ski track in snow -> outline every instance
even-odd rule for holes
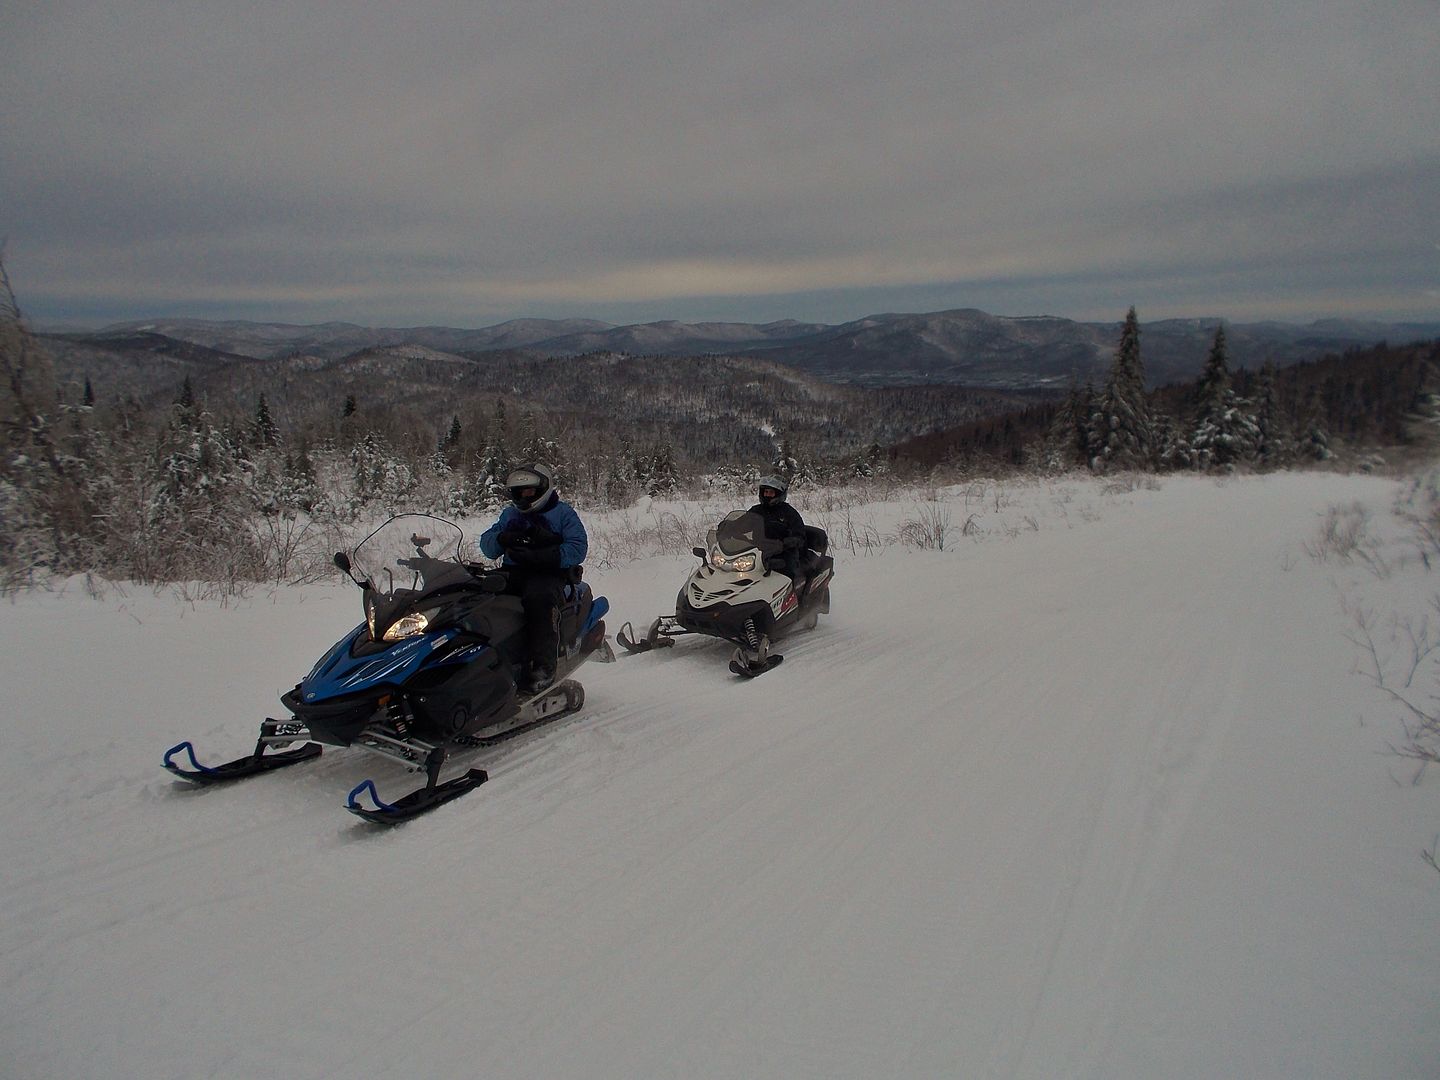
[[[1440,1056],[1432,1013],[1440,954],[1428,930],[1439,885],[1416,855],[1434,822],[1432,790],[1392,784],[1379,754],[1388,739],[1358,718],[1385,714],[1355,667],[1337,590],[1378,586],[1359,571],[1300,556],[1327,505],[1364,499],[1383,517],[1395,485],[1368,478],[1297,476],[1216,483],[1187,477],[1109,497],[1087,482],[1016,492],[1040,528],[938,551],[838,552],[832,611],[817,630],[778,643],[787,663],[753,682],[729,675],[725,644],[684,638],[672,649],[584,667],[585,711],[476,757],[492,779],[467,797],[396,830],[372,829],[341,810],[345,791],[369,775],[388,796],[418,782],[392,763],[329,748],[318,762],[227,788],[189,790],[157,769],[161,752],[186,737],[211,761],[245,752],[276,699],[355,618],[357,593],[337,586],[262,593],[224,609],[141,593],[120,598],[21,596],[0,613],[8,703],[0,798],[5,813],[0,1050],[22,1077],[77,1076],[934,1077],[1435,1076]],[[692,560],[662,555],[591,575],[613,604],[610,629],[669,610]],[[1416,570],[1410,593],[1435,588]]]

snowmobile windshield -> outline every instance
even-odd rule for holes
[[[762,553],[769,554],[782,548],[780,542],[766,537],[764,519],[754,512],[737,510],[727,515],[714,529],[712,547],[717,547],[724,555],[733,556],[752,549],[760,549]]]
[[[423,594],[468,580],[472,576],[460,561],[464,533],[453,523],[427,515],[409,514],[392,518],[366,537],[354,550],[350,558],[352,574],[359,580],[368,582],[371,590],[383,596],[391,596],[401,590]]]

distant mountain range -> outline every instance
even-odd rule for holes
[[[659,322],[619,326],[586,319],[521,319],[478,329],[441,327],[379,328],[336,322],[313,325],[171,319],[121,323],[91,333],[44,335],[58,342],[101,350],[171,355],[176,359],[200,359],[200,351],[262,359],[314,357],[320,363],[368,350],[410,346],[463,357],[506,351],[533,357],[565,357],[594,353],[693,356],[709,354],[767,359],[830,381],[872,385],[950,384],[997,390],[1061,388],[1073,382],[1104,379],[1118,342],[1121,323],[1082,323],[1057,317],[999,317],[972,308],[920,314],[879,314],[837,325],[781,321],[761,324]],[[1231,368],[1257,368],[1269,360],[1282,367],[1382,341],[1397,344],[1440,338],[1440,323],[1391,323],[1328,320],[1302,325],[1273,322],[1225,324]],[[1202,318],[1141,323],[1142,355],[1150,385],[1193,379],[1202,368],[1221,319]],[[199,347],[193,358],[182,357],[186,346]]]

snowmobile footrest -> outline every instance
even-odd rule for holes
[[[404,822],[463,795],[488,780],[488,775],[483,769],[471,769],[466,773],[446,782],[422,787],[389,804],[379,799],[373,780],[365,780],[350,792],[346,809],[372,823],[389,825]],[[374,807],[363,805],[358,798],[367,792]]]
[[[173,747],[164,754],[163,767],[176,776],[195,784],[203,786],[234,780],[292,765],[317,757],[323,752],[320,743],[310,742],[291,750],[266,755],[262,744],[250,755],[216,766],[205,766],[198,762],[191,742],[187,740]],[[188,758],[188,767],[174,759],[181,753]]]

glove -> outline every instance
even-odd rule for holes
[[[538,530],[529,534],[529,544],[536,549],[558,548],[562,543],[564,539],[556,532]]]
[[[499,533],[496,539],[500,546],[507,550],[528,545],[528,535],[524,530],[508,529]]]
[[[783,547],[787,550],[799,550],[803,545],[803,541],[800,537],[794,536],[786,536],[783,541]]]
[[[787,569],[787,561],[785,557],[781,555],[774,555],[766,558],[764,564],[766,569],[772,571],[783,571]]]

